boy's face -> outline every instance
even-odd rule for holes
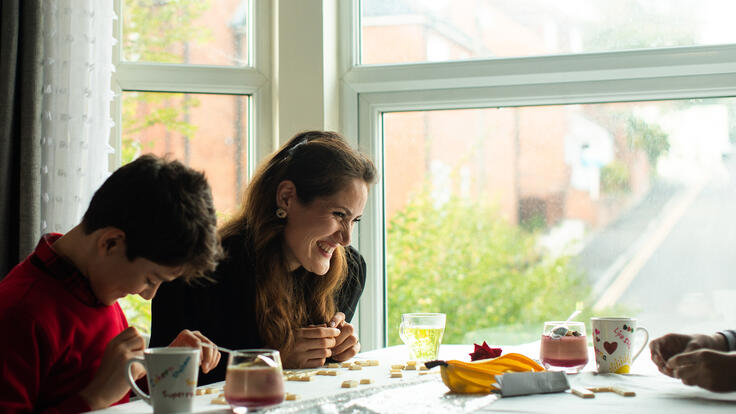
[[[88,274],[93,291],[100,302],[106,305],[112,305],[119,299],[131,294],[137,294],[147,300],[152,299],[161,283],[165,281],[172,281],[181,275],[182,267],[170,267],[157,264],[149,260],[139,257],[131,261],[126,257],[125,248],[124,233],[119,232],[123,235],[114,235],[103,240],[98,245],[96,258],[90,265]]]

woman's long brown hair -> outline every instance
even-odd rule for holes
[[[296,135],[261,165],[246,190],[241,208],[238,214],[223,225],[220,231],[222,240],[234,234],[245,234],[251,238],[254,252],[256,289],[255,312],[260,335],[264,345],[276,349],[282,349],[292,344],[294,330],[309,324],[326,323],[335,313],[334,295],[344,282],[347,275],[345,251],[340,245],[335,249],[328,272],[320,277],[301,268],[293,272],[288,271],[283,248],[283,231],[287,221],[276,216],[276,193],[279,183],[287,179],[294,182],[299,200],[302,204],[308,204],[318,198],[331,196],[343,189],[354,179],[360,179],[368,185],[373,183],[376,177],[376,169],[371,161],[348,145],[339,133],[322,131],[308,131]]]

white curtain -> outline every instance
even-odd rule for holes
[[[108,176],[108,155],[114,151],[109,144],[111,127],[110,104],[114,95],[111,89],[113,30],[114,13],[112,0],[47,0],[44,6],[44,39],[41,159],[41,233],[66,232],[80,221],[94,192]]]

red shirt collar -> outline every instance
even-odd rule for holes
[[[82,302],[92,307],[105,306],[96,297],[87,278],[71,263],[61,256],[53,249],[52,244],[63,235],[56,233],[49,233],[43,235],[31,257],[31,262],[35,265],[43,270],[52,277],[62,283],[64,287]]]

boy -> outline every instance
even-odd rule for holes
[[[130,327],[116,299],[135,293],[150,301],[161,283],[181,277],[190,280],[214,269],[221,252],[216,233],[216,219],[210,188],[203,174],[192,170],[178,162],[145,155],[115,171],[95,193],[81,223],[64,235],[45,234],[33,253],[13,269],[0,283],[0,373],[0,412],[83,412],[127,401],[129,389],[126,379],[125,362],[134,355],[142,355],[144,340],[134,327]],[[182,331],[170,346],[200,346],[200,342],[211,342],[198,332]],[[219,363],[220,353],[202,346],[202,371],[207,372]],[[145,373],[137,363],[134,372],[138,379]]]

